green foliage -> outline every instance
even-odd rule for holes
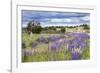
[[[66,31],[64,27],[62,27],[61,30],[62,33],[66,33],[64,32]]]
[[[88,32],[89,32],[90,26],[86,24],[85,24],[78,26],[54,26],[42,27],[40,23],[41,22],[32,21],[30,23],[29,21],[27,28],[26,27],[27,31],[27,32],[30,36],[31,33],[35,33],[40,34],[41,32],[44,33],[49,34],[62,33],[66,33],[66,28],[71,28],[71,29],[79,27],[77,28],[80,28],[81,27]],[[61,29],[59,30],[61,31],[57,31],[57,28]],[[25,28],[22,29],[25,30]]]
[[[34,62],[47,61],[56,61],[69,60],[71,59],[71,54],[66,51],[61,51],[63,52],[47,52],[35,53],[34,55],[30,56],[26,56],[22,58],[22,62]]]
[[[81,25],[84,29],[90,29],[89,25],[85,24]]]
[[[32,33],[40,33],[42,29],[42,27],[40,26],[34,26],[32,29]]]
[[[27,31],[29,35],[30,34],[32,30],[32,27],[31,22],[29,22],[27,27]]]
[[[48,49],[48,43],[46,44],[39,44],[36,40],[42,35],[38,34],[33,34],[30,36],[25,32],[23,32],[22,37],[23,42],[24,41],[26,45],[26,49],[31,49],[30,43],[33,42],[37,43],[38,45],[34,48],[36,49],[36,53],[35,53],[31,56],[26,56],[22,57],[22,62],[33,62],[48,61],[56,61],[67,60],[71,60],[71,56],[70,52],[69,52],[65,49],[63,48],[66,48],[62,46],[63,50],[62,50],[58,52],[49,52]],[[89,48],[91,47],[86,47],[83,51],[81,60],[82,59],[89,59],[90,57],[90,52]],[[45,37],[47,37],[51,35],[54,35],[52,34],[44,34]],[[85,43],[86,41],[88,46],[90,41],[89,40],[85,40]]]
[[[85,48],[83,51],[82,55],[82,59],[86,60],[84,59],[90,59],[90,52],[89,48]]]
[[[32,62],[33,60],[32,61],[32,56],[23,56],[22,58],[22,62]]]
[[[30,32],[35,33],[40,33],[42,29],[42,27],[41,27],[39,22],[34,21],[30,21],[32,22],[29,22],[27,28],[28,34],[32,33]]]
[[[59,33],[66,33],[66,28],[72,29],[78,27],[80,28],[81,27],[85,28],[82,30],[88,30],[89,32],[89,27],[88,25],[84,25],[72,27],[68,26],[70,27],[63,27],[59,26],[47,27],[42,28],[40,25],[40,23],[30,22],[29,21],[27,28],[22,28],[22,41],[24,41],[26,45],[26,48],[24,49],[32,49],[30,45],[30,43],[34,42],[38,45],[34,48],[36,49],[36,53],[32,54],[34,55],[28,56],[22,56],[22,62],[33,62],[48,61],[56,61],[67,60],[71,60],[71,56],[70,52],[69,52],[63,48],[66,48],[62,46],[63,50],[62,50],[58,52],[53,51],[55,52],[49,52],[48,49],[48,43],[43,44],[39,44],[39,42],[37,42],[37,39],[42,35],[46,37],[48,37],[54,34]],[[90,57],[90,52],[89,48],[91,47],[87,47],[83,50],[82,57],[81,59],[89,59]],[[86,41],[88,46],[91,45],[88,43],[90,43],[89,39],[87,40]],[[31,35],[27,35],[31,33],[32,33]],[[46,33],[47,34],[42,34],[42,33]]]
[[[48,58],[46,54],[42,53],[38,54],[36,54],[32,56],[33,58],[34,63],[35,62],[44,61],[48,61]]]

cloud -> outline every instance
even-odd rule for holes
[[[58,12],[44,11],[38,11],[26,10],[22,10],[22,16],[26,18],[27,19],[28,18],[32,19],[30,18],[35,19],[49,18],[62,18],[75,17],[82,17],[88,15],[89,15],[89,13],[85,13],[71,12]]]
[[[90,21],[90,14],[89,13],[85,13],[73,12],[57,12],[43,11],[38,11],[26,10],[22,10],[22,24],[23,28],[25,25],[26,27],[28,22],[33,20],[37,21],[41,23],[41,25],[46,25],[46,24],[50,25],[48,24],[53,25],[63,25],[70,24],[74,24],[78,25],[76,24],[89,23]]]
[[[57,18],[47,19],[43,20],[45,19],[40,20],[43,21],[50,23],[80,23],[80,21],[81,23],[80,18],[75,17],[73,18]]]
[[[72,22],[72,20],[68,18],[60,18],[56,19],[58,18],[54,19],[56,18],[52,19],[49,21],[54,22],[58,22],[56,23],[61,22]]]
[[[83,16],[85,17],[81,17],[81,20],[85,21],[89,21],[90,20],[90,16]]]

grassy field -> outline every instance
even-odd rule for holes
[[[86,60],[90,58],[90,49],[89,45],[90,43],[90,39],[88,33],[80,32],[77,33],[72,31],[72,32],[61,34],[42,34],[44,33],[36,34],[34,33],[30,34],[30,35],[23,31],[22,34],[22,62],[34,62],[49,61],[56,61],[71,60]],[[81,40],[78,39],[80,38]],[[83,43],[81,44],[78,43]]]

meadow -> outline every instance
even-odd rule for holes
[[[55,29],[48,28],[46,27],[48,29],[41,29],[43,30],[39,33],[26,33],[28,32],[24,29],[22,29],[22,62],[36,62],[53,61],[59,61],[76,60],[86,60],[90,59],[90,38],[89,29],[86,29],[82,26],[77,26],[79,27],[68,28],[66,27],[65,29],[59,28],[58,30],[58,27],[55,27]]]

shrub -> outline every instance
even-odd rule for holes
[[[63,33],[65,33],[65,28],[63,26],[61,29],[62,34]]]

